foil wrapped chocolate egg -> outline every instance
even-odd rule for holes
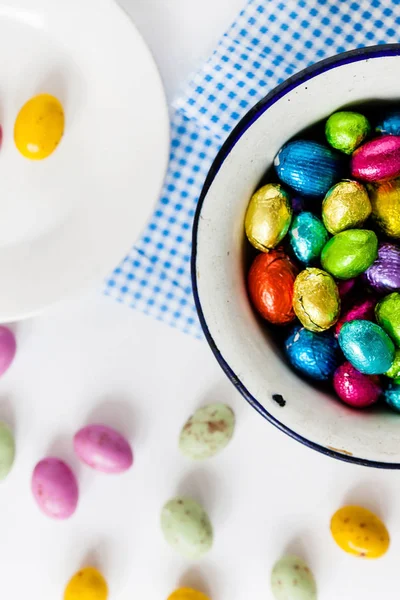
[[[290,242],[294,253],[298,260],[307,265],[312,263],[318,260],[322,249],[328,240],[328,234],[322,222],[316,216],[309,212],[302,212],[294,218],[289,233]]]
[[[372,208],[367,191],[361,183],[349,180],[345,180],[338,183],[329,190],[324,199],[322,206],[322,219],[327,230],[332,234],[336,234],[347,229],[351,229],[361,227],[371,214]]]
[[[355,289],[358,281],[355,277],[351,279],[345,280],[339,280],[337,284],[338,286],[339,295],[341,300],[341,302],[346,301],[347,302],[351,296]]]
[[[359,113],[350,111],[340,111],[331,115],[327,121],[325,129],[326,138],[329,144],[336,149],[350,155],[364,140],[369,135],[371,128],[368,119],[363,115]]]
[[[383,116],[379,122],[376,127],[376,131],[382,134],[392,135],[396,135],[396,136],[400,135],[400,112],[396,111],[392,111],[387,113]]]
[[[378,248],[378,257],[374,262],[367,270],[364,274],[365,279],[373,290],[379,293],[387,293],[400,291],[400,249],[397,245],[390,243],[383,243]]]
[[[400,378],[400,349],[396,349],[395,352],[394,358],[391,366],[387,372],[384,374],[388,377],[392,379],[397,380]]]
[[[269,322],[278,325],[284,325],[294,320],[295,316],[293,308],[293,291],[295,279],[298,273],[298,269],[281,249],[276,249],[267,253],[259,254],[253,262],[248,275],[248,292],[253,305],[259,314]]]
[[[341,232],[330,239],[324,247],[321,254],[321,264],[324,270],[331,274],[338,279],[348,279],[356,277],[368,269],[376,259],[378,247],[378,240],[375,232],[368,230],[351,229]]]
[[[355,302],[342,313],[338,321],[335,326],[335,336],[339,335],[339,333],[344,323],[355,320],[368,320],[370,321],[374,319],[375,311],[375,307],[378,300],[372,296],[368,296]]]
[[[399,348],[400,346],[400,292],[393,292],[378,302],[375,309],[375,315],[378,323],[392,339]]]
[[[265,252],[275,247],[283,238],[286,234],[290,225],[292,214],[291,201],[289,195],[280,184],[267,184],[258,190],[252,197],[248,206],[245,218],[245,229],[249,242],[260,251]]]
[[[346,362],[337,368],[333,376],[333,386],[337,394],[342,401],[349,405],[357,408],[361,408],[369,406],[375,403],[382,393],[379,376],[373,375],[367,375],[360,372],[349,362]]]
[[[386,135],[377,138],[364,144],[353,153],[351,161],[351,173],[352,177],[368,182],[373,182],[386,181],[400,176],[400,136]]]
[[[342,170],[342,162],[340,156],[336,154],[329,148],[319,143],[308,140],[296,140],[289,142],[283,146],[274,159],[274,166],[279,179],[285,184],[304,196],[316,197],[320,197],[324,196],[331,186],[339,180]]]
[[[400,412],[400,384],[390,382],[384,392],[384,398],[386,403],[393,409]]]
[[[392,341],[382,327],[370,321],[362,320],[354,320],[343,325],[339,334],[338,341],[341,349],[347,360],[360,372],[369,375],[375,375],[384,374],[390,367],[394,359],[395,349]]]
[[[315,332],[320,332],[328,329],[335,324],[338,319],[340,311],[340,300],[337,286],[333,278],[329,274],[322,270],[317,268],[308,268],[300,272],[296,279],[294,284],[293,303],[294,312],[304,327],[309,330]]]
[[[285,351],[290,364],[298,371],[304,375],[313,379],[323,381],[331,378],[338,365],[340,356],[338,344],[331,332],[314,333],[298,325],[295,326],[285,342]]]
[[[368,186],[368,190],[372,208],[372,219],[379,230],[387,236],[393,238],[400,239],[400,180],[391,181]]]

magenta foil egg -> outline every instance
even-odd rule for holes
[[[338,336],[341,328],[345,322],[356,320],[366,320],[373,321],[375,320],[374,313],[375,307],[378,300],[372,296],[368,296],[355,302],[346,310],[342,313],[338,321],[335,326],[335,335]]]
[[[357,282],[357,278],[351,278],[353,279],[341,280],[337,282],[339,294],[341,301],[348,300],[349,296],[354,290]]]
[[[353,153],[351,161],[351,173],[352,177],[368,182],[384,181],[400,176],[400,136],[386,135],[373,140],[364,144]]]
[[[350,362],[346,362],[337,368],[333,376],[333,385],[337,394],[342,401],[351,406],[357,408],[361,408],[369,406],[375,403],[378,399],[382,392],[379,377],[374,375],[369,375],[363,374],[353,367]]]
[[[373,290],[379,293],[387,294],[400,291],[400,247],[391,243],[383,243],[378,249],[378,256],[374,263],[367,269],[363,276]]]

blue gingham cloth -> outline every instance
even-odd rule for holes
[[[171,126],[172,132],[170,163],[159,203],[142,237],[106,282],[106,293],[114,298],[195,336],[202,336],[192,296],[190,271],[191,231],[196,204],[209,168],[221,144],[240,118],[271,89],[296,72],[321,59],[353,48],[400,41],[400,0],[284,0],[249,0],[231,27],[223,36],[214,52],[201,70],[193,76],[182,95],[174,103]]]

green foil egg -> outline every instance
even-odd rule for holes
[[[179,442],[179,446],[180,450],[185,456],[194,460],[201,460],[213,456],[223,450],[232,438],[235,425],[235,416],[233,410],[225,404],[219,403],[206,405],[200,408],[188,419],[181,432]]]
[[[322,250],[321,257],[321,262],[323,269],[338,279],[348,279],[356,277],[368,269],[377,257],[378,241],[376,234],[372,231],[368,230],[350,229],[342,232],[331,238]]]
[[[400,293],[395,292],[384,297],[376,306],[375,311],[376,320],[379,324],[393,340],[398,347],[400,347]]]
[[[281,241],[288,231],[291,222],[292,214],[292,210],[290,197],[280,184],[268,184],[259,189],[252,197],[248,206],[245,218],[245,231],[250,243],[260,251],[265,252],[273,248]]]
[[[381,232],[391,238],[400,239],[400,179],[374,184],[369,184],[368,189],[369,195],[372,207],[372,219]]]
[[[396,348],[395,353],[395,355],[393,361],[393,362],[390,368],[385,374],[386,376],[391,378],[397,381],[400,377],[400,350]]]
[[[276,562],[272,570],[271,577],[271,588],[273,596],[276,600],[317,600],[317,590],[315,581],[312,573],[308,566],[301,558],[290,555],[286,555]]]
[[[326,123],[325,132],[328,143],[334,148],[349,155],[353,153],[356,148],[361,144],[371,131],[371,127],[367,118],[360,113],[348,111],[341,111],[335,113],[330,116]]]
[[[185,558],[194,559],[198,559],[211,549],[213,538],[213,533],[211,524],[207,514],[199,504],[190,498],[186,497],[176,497],[171,500],[163,507],[161,517],[161,528],[165,539],[175,550]]]
[[[335,324],[338,319],[340,311],[340,300],[337,286],[334,280],[329,274],[322,270],[317,268],[307,268],[300,273],[295,280],[293,298],[293,307],[296,315],[304,327],[310,331],[317,332],[323,331],[328,329]]]
[[[328,240],[328,234],[322,222],[316,216],[309,212],[302,212],[294,218],[289,233],[291,246],[297,259],[307,265],[318,260],[322,249]]]
[[[338,183],[329,190],[324,199],[322,206],[322,219],[327,230],[334,235],[348,229],[361,227],[371,214],[372,208],[367,191],[361,183],[354,181],[346,180]]]

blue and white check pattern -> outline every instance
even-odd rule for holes
[[[283,0],[249,0],[235,22],[220,41],[214,53],[189,83],[185,92],[175,103],[172,120],[172,137],[169,169],[157,208],[142,237],[106,282],[106,293],[114,298],[195,336],[202,336],[192,296],[190,272],[191,232],[196,204],[208,170],[221,144],[240,118],[271,89],[294,73],[321,59],[353,48],[400,41],[400,0]]]

